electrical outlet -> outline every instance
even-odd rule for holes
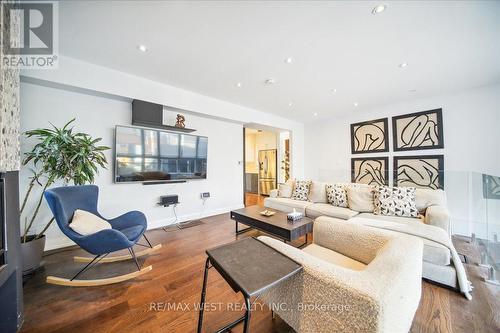
[[[206,199],[210,198],[210,192],[202,192],[200,195],[201,199]]]

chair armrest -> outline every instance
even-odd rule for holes
[[[366,264],[370,263],[375,257],[379,251],[390,238],[377,230],[376,230],[345,221],[334,218],[326,217],[319,217],[314,221],[313,234],[313,242],[318,245],[339,253]]]
[[[145,216],[142,212],[138,211],[131,211],[112,219],[107,221],[112,225],[113,229],[121,230],[125,228],[138,225],[143,225],[147,229],[147,220]]]
[[[430,206],[426,209],[424,221],[427,224],[439,227],[443,229],[450,235],[451,231],[450,224],[450,214],[448,210],[445,206],[439,206]]]
[[[307,253],[277,240],[265,236],[261,236],[257,238],[303,266],[303,271],[266,292],[260,297],[285,321],[298,332],[377,332],[378,319],[382,310],[375,299],[370,294],[368,284],[360,278],[360,272],[351,270],[330,264]],[[353,315],[354,312],[361,315]]]
[[[124,234],[117,230],[111,229],[106,229],[90,235],[84,236],[76,240],[77,244],[79,245],[88,252],[95,255],[107,253],[116,251],[124,249],[129,247],[133,245],[127,238]]]
[[[376,257],[364,270],[356,271],[329,263],[277,240],[262,235],[259,239],[297,262],[303,266],[302,272],[265,293],[262,297],[270,306],[278,306],[275,310],[290,326],[299,332],[409,332],[421,295],[421,281],[423,241],[409,236],[393,236],[379,251]],[[316,306],[310,310],[302,308],[303,304]]]
[[[269,197],[273,198],[277,198],[279,193],[279,190],[278,189],[274,189],[270,191],[269,196]]]

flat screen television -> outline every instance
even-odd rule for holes
[[[208,138],[203,136],[198,136],[160,130],[116,125],[115,130],[115,148],[114,179],[116,183],[133,182],[175,181],[207,178],[207,160]]]

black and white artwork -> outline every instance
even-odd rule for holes
[[[484,174],[482,175],[483,181],[483,197],[486,199],[495,199],[500,200],[500,177],[489,175]]]
[[[432,189],[444,189],[444,155],[426,155],[424,156],[394,156],[394,173],[393,177],[394,182],[394,186],[403,187],[412,187]]]
[[[360,183],[380,186],[384,185],[388,185],[388,157],[376,157],[372,158],[351,158],[351,179],[353,183]]]
[[[438,149],[444,147],[442,109],[437,109],[398,116],[392,117],[393,135],[393,141],[394,151],[418,150],[429,149]]]
[[[379,152],[388,152],[389,148],[388,139],[388,118],[374,120],[351,124],[351,148],[352,154],[372,153]]]

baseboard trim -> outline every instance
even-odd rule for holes
[[[245,206],[242,204],[238,205],[227,207],[213,209],[205,212],[200,215],[200,213],[195,213],[178,216],[178,222],[182,222],[189,221],[195,219],[199,219],[221,214],[228,213],[232,210],[243,208]],[[67,248],[76,246],[76,244],[68,238],[61,234],[61,237],[47,239],[44,254],[45,255],[54,254],[52,253],[58,252]],[[173,224],[176,222],[171,218],[163,219],[151,221],[148,221],[148,230],[156,229],[168,226]]]

